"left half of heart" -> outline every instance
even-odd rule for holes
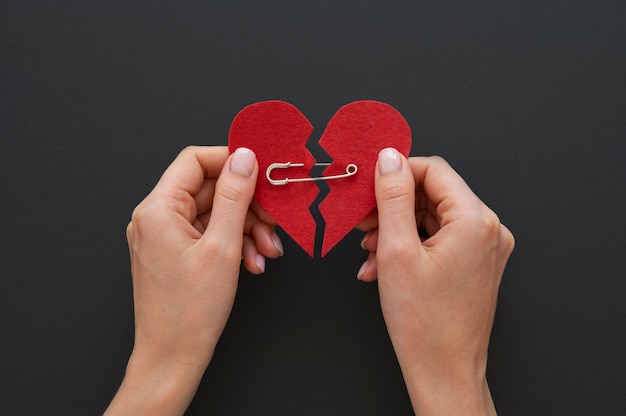
[[[255,152],[259,166],[259,173],[254,198],[288,235],[313,258],[317,225],[310,209],[321,190],[315,181],[292,182],[277,184],[269,180],[267,173],[274,163],[289,163],[300,164],[277,172],[283,178],[310,178],[310,172],[317,161],[306,147],[314,127],[296,107],[283,101],[273,100],[251,104],[239,112],[232,122],[229,134],[229,149],[231,153],[239,147],[247,147]],[[329,122],[320,140],[320,145],[334,159],[322,176],[335,176],[341,172],[345,173],[348,162],[358,165],[358,171],[349,177],[333,180],[329,193],[320,205],[320,211],[326,224],[322,249],[322,257],[326,254],[376,206],[374,191],[374,173],[378,152],[386,147],[394,147],[406,156],[410,153],[411,139],[410,128],[399,112],[389,105],[375,101],[368,100],[353,102],[339,109]]]

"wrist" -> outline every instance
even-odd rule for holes
[[[420,416],[437,415],[496,415],[496,412],[484,371],[472,369],[446,368],[442,367],[434,368],[420,368],[416,367],[410,368],[401,368],[415,413]]]
[[[184,357],[162,357],[155,354],[134,349],[127,366],[125,375],[119,390],[107,410],[106,415],[146,415],[151,414],[174,415],[182,415],[192,400],[196,392],[207,365],[195,362]]]

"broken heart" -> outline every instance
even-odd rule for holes
[[[356,174],[344,178],[327,180],[330,191],[318,207],[325,222],[325,228],[321,255],[325,255],[367,215],[375,208],[374,177],[376,163],[379,151],[392,146],[407,157],[411,146],[411,133],[407,122],[397,110],[386,104],[370,100],[353,102],[339,109],[329,122],[318,144],[332,157],[332,162],[323,173],[324,177],[345,174],[348,164],[355,164],[358,168]],[[317,225],[309,209],[319,192],[319,186],[313,181],[292,182],[282,185],[271,184],[265,174],[272,163],[299,163],[303,165],[279,171],[288,178],[308,178],[316,160],[305,147],[313,128],[307,119],[294,105],[281,101],[266,101],[250,105],[241,110],[233,120],[229,133],[229,151],[232,152],[239,147],[247,147],[255,152],[259,166],[259,173],[254,198],[290,237],[313,258]]]

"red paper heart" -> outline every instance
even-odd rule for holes
[[[322,257],[326,254],[376,206],[374,191],[374,171],[379,151],[386,147],[393,147],[408,157],[411,145],[411,134],[409,126],[399,112],[389,105],[374,101],[357,101],[343,107],[333,116],[319,142],[333,160],[332,164],[323,172],[324,177],[346,173],[346,165],[353,164],[358,165],[358,173],[348,178],[328,180],[330,191],[319,207],[326,224],[322,249]],[[265,176],[267,168],[273,163],[303,163],[304,167],[291,167],[287,170],[273,173],[274,177],[306,178],[315,162],[314,158],[305,146],[312,131],[312,126],[300,111],[292,105],[281,101],[266,101],[247,106],[234,118],[229,134],[229,149],[232,153],[237,147],[248,147],[256,153],[259,169],[255,198],[273,219],[313,258],[316,224],[309,210],[319,191],[316,182],[295,182],[284,185],[272,185]]]

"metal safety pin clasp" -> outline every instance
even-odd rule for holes
[[[355,175],[358,170],[357,164],[348,164],[346,167],[346,173],[337,175],[316,177],[296,178],[272,179],[271,174],[274,169],[286,169],[292,167],[304,167],[304,163],[297,163],[288,162],[284,163],[271,163],[266,170],[266,177],[270,184],[275,185],[285,185],[289,183],[300,182],[304,182],[326,180],[331,180],[345,178]],[[317,163],[313,166],[329,166],[331,163]]]

